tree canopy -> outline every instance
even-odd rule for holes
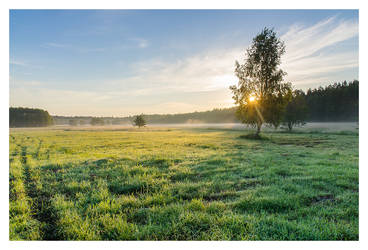
[[[359,116],[359,80],[355,80],[349,83],[345,81],[340,83],[336,83],[323,87],[313,89],[309,89],[306,93],[306,100],[309,111],[308,121],[357,121]]]
[[[104,122],[104,119],[96,117],[93,117],[90,122],[90,124],[94,126],[102,125],[106,124]]]
[[[284,124],[287,125],[288,129],[291,130],[295,126],[300,126],[305,124],[308,114],[308,109],[306,101],[305,93],[304,92],[299,90],[294,90],[293,93],[291,101],[287,104],[286,109],[286,111],[284,117]]]
[[[253,40],[251,45],[246,52],[246,59],[243,65],[236,61],[235,66],[235,73],[238,79],[238,85],[233,85],[230,88],[233,93],[233,98],[238,107],[236,114],[243,123],[249,124],[257,127],[257,135],[259,134],[263,123],[268,123],[278,127],[281,122],[285,108],[291,97],[291,84],[283,82],[283,77],[287,74],[282,70],[278,68],[281,62],[281,57],[285,52],[285,45],[276,35],[273,29],[264,28]]]
[[[69,121],[69,125],[72,126],[77,126],[78,124],[78,120],[74,119],[70,119]]]
[[[143,114],[139,115],[137,115],[133,121],[134,126],[138,126],[139,128],[146,125],[146,122],[144,118]]]
[[[9,110],[9,126],[12,127],[40,127],[49,126],[53,124],[53,120],[52,118],[47,111],[40,109],[27,108],[19,107],[10,107]]]

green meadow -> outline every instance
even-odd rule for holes
[[[331,132],[301,131],[292,133],[276,132],[264,132],[262,140],[246,139],[247,131],[226,129],[145,128],[139,129],[104,130],[32,129],[10,129],[9,176],[9,188],[10,240],[359,240],[359,199],[358,132]]]

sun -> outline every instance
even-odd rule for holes
[[[254,96],[250,96],[249,99],[250,102],[254,102],[255,101],[255,97]]]

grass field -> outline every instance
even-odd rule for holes
[[[52,130],[10,130],[10,167],[10,240],[359,240],[358,132],[327,133],[310,132],[300,133],[264,133],[265,140],[249,140],[241,136],[247,133],[240,130],[212,129],[132,129],[104,131]]]

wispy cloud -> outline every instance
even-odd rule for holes
[[[20,80],[15,81],[14,79],[10,79],[10,86],[15,88],[20,87],[31,87],[44,85],[43,83],[39,81],[33,80],[28,81]]]
[[[49,42],[41,44],[41,47],[51,49],[66,49],[80,53],[88,53],[99,52],[114,51],[122,49],[143,49],[148,47],[149,45],[149,41],[145,39],[141,38],[128,38],[130,39],[126,39],[124,43],[120,45],[116,46],[113,45],[108,47],[87,47],[89,46],[84,47],[68,44],[57,43]]]
[[[13,65],[22,66],[28,66],[28,64],[24,61],[17,60],[11,59],[9,63]]]
[[[100,52],[104,52],[108,49],[107,48],[101,47],[97,48],[76,48],[77,51],[81,53]]]
[[[298,88],[330,83],[334,81],[341,81],[346,79],[336,79],[337,73],[343,70],[358,69],[358,50],[354,49],[341,47],[342,42],[358,36],[358,23],[352,20],[340,20],[336,17],[332,17],[308,27],[297,25],[292,26],[281,38],[286,43],[286,53],[283,57],[281,68],[288,73],[286,80],[290,81]],[[233,48],[208,51],[195,55],[173,61],[167,61],[160,59],[153,59],[137,63],[131,66],[134,75],[130,77],[114,80],[106,83],[117,88],[127,89],[134,88],[133,93],[139,95],[146,95],[153,94],[159,91],[174,92],[208,91],[220,89],[227,91],[229,86],[237,82],[234,72],[234,61],[242,58],[245,48]]]
[[[224,97],[224,91],[212,91],[200,93],[185,93],[180,96],[170,95],[168,96],[164,94],[155,98],[145,96],[141,97],[122,92],[104,92],[93,90],[61,90],[45,88],[47,82],[40,83],[40,86],[33,86],[30,82],[16,88],[10,88],[10,106],[21,106],[45,108],[52,114],[65,115],[95,115],[97,116],[108,115],[120,116],[133,115],[141,113],[179,113],[197,111],[203,111],[217,107],[227,107],[232,106],[232,103],[222,103],[223,99],[229,99]]]
[[[147,40],[146,39],[138,38],[134,38],[136,39],[131,39],[136,42],[137,42],[137,46],[140,48],[144,48],[148,47],[149,44]]]
[[[41,47],[48,48],[66,48],[71,46],[67,44],[56,43],[52,42],[49,42],[42,44]]]
[[[143,49],[149,47],[150,44],[148,40],[143,38],[127,38],[123,40],[122,40],[121,44],[115,46],[111,46],[111,49],[114,50],[139,49]]]
[[[31,100],[41,105],[49,105],[52,112],[61,114],[61,111],[71,114],[74,109],[80,114],[129,114],[145,112],[153,113],[187,112],[195,110],[202,110],[232,105],[231,93],[228,87],[238,82],[234,74],[234,60],[242,61],[246,46],[245,47],[213,49],[197,54],[173,60],[163,57],[150,59],[121,66],[128,69],[129,75],[113,79],[98,79],[91,83],[90,88],[77,91],[48,89],[47,83],[32,82],[15,84],[11,91],[11,101],[15,95],[17,100]],[[340,72],[349,71],[353,78],[359,66],[358,61],[358,48],[355,40],[346,47],[346,43],[358,37],[358,21],[340,19],[336,17],[331,17],[310,26],[305,26],[300,24],[291,26],[280,38],[286,42],[286,53],[283,57],[281,68],[287,72],[286,80],[291,81],[296,88],[316,87],[321,84],[325,84],[345,80],[338,77],[347,77]],[[136,48],[144,48],[150,45],[147,40],[134,38],[124,45]],[[105,48],[84,48],[84,52],[106,52]],[[16,65],[27,65],[26,62],[13,60],[9,63]],[[134,102],[134,107],[129,104]]]
[[[241,54],[241,50],[229,50],[209,51],[203,54],[172,61],[168,61],[160,59],[153,59],[139,62],[130,66],[132,76],[116,79],[106,80],[103,82],[101,91],[105,91],[113,88],[115,92],[132,96],[147,96],[167,94],[176,94],[194,92],[205,92],[217,90],[223,90],[228,91],[229,86],[236,83],[236,79],[233,72],[235,59]]]
[[[354,68],[358,68],[358,51],[341,47],[341,43],[359,35],[358,23],[353,20],[340,20],[336,17],[331,17],[312,26],[306,27],[299,25],[295,25],[290,28],[288,32],[281,36],[281,39],[285,41],[286,47],[286,54],[283,59],[282,67],[289,75],[285,78],[297,85],[317,85],[324,82],[319,81],[325,79],[329,82],[337,80],[341,81],[346,79],[334,79],[333,74],[342,70],[348,70]]]
[[[10,66],[10,70],[13,74],[14,72],[14,66],[20,66],[26,69],[27,68],[28,70],[33,69],[41,69],[44,67],[41,65],[37,65],[39,64],[26,60],[12,59],[11,58],[9,62]],[[21,74],[26,74],[30,75],[32,73],[30,72],[21,72]]]
[[[70,44],[54,43],[52,42],[42,43],[41,47],[45,48],[58,49],[67,49],[71,51],[79,52],[80,53],[99,52],[105,52],[107,48],[103,47],[87,47],[75,46]]]

